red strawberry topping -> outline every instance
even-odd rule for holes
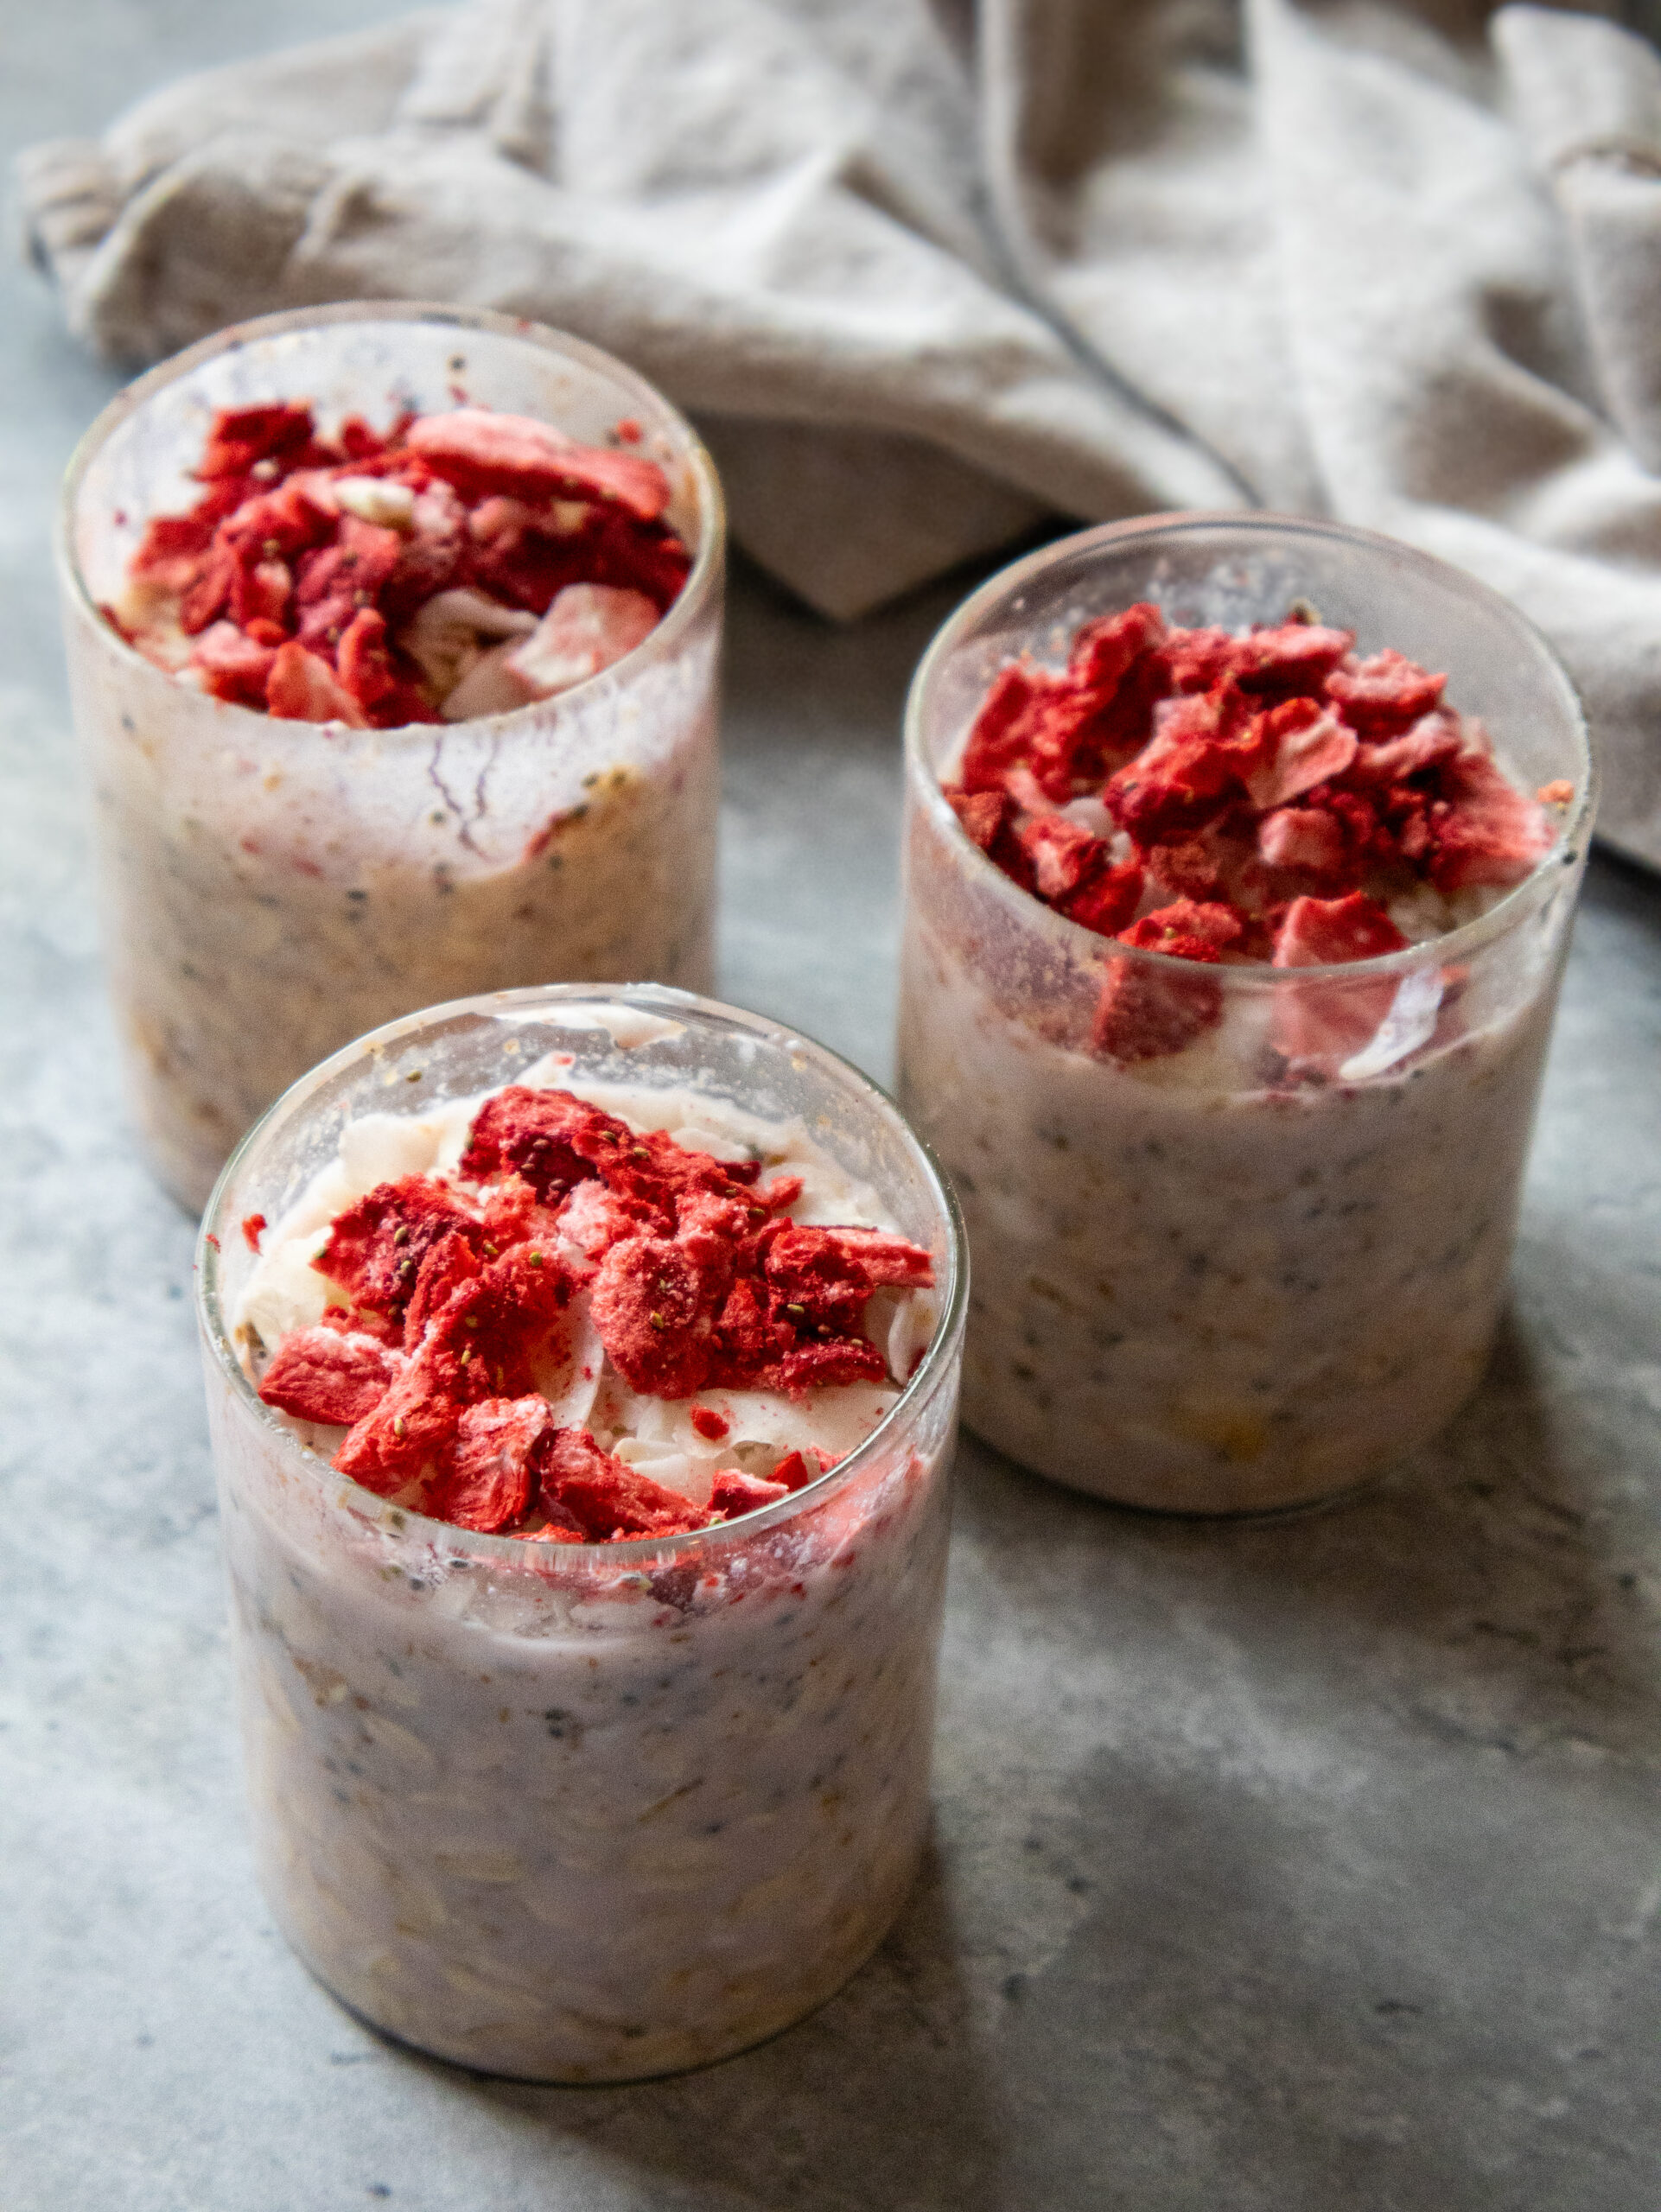
[[[1352,633],[1299,618],[1235,635],[1219,628],[1170,629],[1156,607],[1144,604],[1082,625],[1060,672],[1024,657],[998,672],[966,739],[957,783],[943,786],[967,838],[1021,889],[1097,935],[1206,966],[1266,960],[1345,963],[1395,946],[1390,902],[1508,887],[1522,880],[1550,848],[1552,832],[1539,801],[1516,789],[1494,764],[1480,728],[1441,703],[1446,680],[1391,649],[1358,658]],[[1221,1017],[1221,985],[1108,957],[1091,1049],[1126,1063],[1179,1051]]]

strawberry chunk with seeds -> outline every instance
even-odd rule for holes
[[[430,1488],[426,1508],[435,1516],[485,1534],[508,1529],[524,1518],[540,1483],[536,1464],[539,1451],[551,1441],[553,1431],[547,1402],[536,1394],[516,1400],[488,1399],[464,1409],[457,1423],[448,1461]]]
[[[261,1401],[302,1421],[351,1427],[377,1408],[398,1375],[401,1364],[397,1355],[371,1336],[360,1333],[346,1335],[328,1327],[316,1326],[291,1332],[279,1345],[258,1387]]]
[[[1147,915],[1120,933],[1119,941],[1139,948],[1158,950],[1175,957],[1210,963],[1219,960],[1223,952],[1238,945],[1247,932],[1244,918],[1226,901],[1199,902],[1184,898]]]
[[[703,1272],[676,1240],[644,1236],[623,1240],[607,1251],[591,1291],[590,1311],[605,1351],[631,1387],[644,1393],[672,1399],[692,1395],[709,1375],[714,1340],[714,1316]]]
[[[313,1268],[347,1291],[355,1304],[385,1314],[401,1313],[411,1298],[423,1262],[438,1242],[455,1234],[473,1246],[480,1241],[479,1225],[472,1216],[454,1202],[443,1185],[424,1176],[412,1176],[381,1184],[334,1218],[328,1240],[312,1262]]]
[[[634,1145],[634,1135],[627,1123],[584,1103],[568,1092],[542,1090],[511,1084],[487,1100],[473,1123],[460,1167],[464,1177],[481,1181],[509,1170],[523,1178],[541,1199],[563,1194],[577,1183],[598,1173],[601,1161]]]
[[[404,1341],[406,1350],[418,1347],[430,1326],[461,1287],[481,1274],[481,1264],[474,1248],[479,1240],[476,1230],[445,1230],[431,1243],[419,1261],[404,1316]]]

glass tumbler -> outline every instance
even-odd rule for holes
[[[719,2059],[783,2028],[831,1995],[878,1943],[908,1892],[925,1838],[951,1450],[967,1282],[962,1229],[946,1184],[892,1103],[830,1052],[762,1019],[669,989],[566,987],[474,998],[412,1016],[360,1041],[296,1085],[239,1147],[211,1204],[199,1253],[199,1297],[258,1874],[279,1923],[304,1962],[356,2013],[393,2037],[470,2067],[541,2082],[640,2079]],[[256,1211],[277,1222],[360,1118],[493,1090],[551,1051],[568,1056],[569,1080],[697,1089],[776,1122],[798,1117],[818,1146],[884,1201],[898,1230],[934,1254],[939,1319],[930,1346],[894,1407],[866,1441],[808,1487],[729,1524],[669,1539],[544,1545],[477,1534],[397,1508],[339,1474],[255,1394],[243,1364],[237,1303],[254,1261],[238,1225]]]
[[[106,964],[132,1110],[152,1165],[174,1196],[197,1211],[237,1138],[292,1081],[352,1038],[409,1010],[469,992],[564,979],[651,978],[700,990],[710,986],[717,783],[716,690],[722,613],[723,516],[713,466],[686,422],[644,379],[596,348],[521,320],[417,303],[356,303],[304,309],[231,327],[165,363],[119,394],[86,435],[66,480],[58,556],[73,710],[95,798],[96,849]],[[583,683],[507,714],[385,730],[278,719],[192,689],[145,660],[103,618],[152,515],[187,511],[201,487],[190,478],[215,410],[279,399],[310,402],[324,430],[356,412],[380,429],[406,408],[429,414],[465,403],[538,417],[592,445],[631,416],[643,434],[633,449],[665,468],[673,491],[667,517],[694,562],[679,598],[638,648]]]
[[[1094,529],[1037,552],[988,582],[946,622],[920,668],[909,699],[900,1096],[955,1179],[976,1268],[964,1370],[964,1418],[998,1449],[1053,1479],[1135,1507],[1231,1514],[1301,1505],[1362,1484],[1436,1433],[1472,1391],[1487,1359],[1504,1295],[1530,1132],[1593,810],[1593,774],[1577,700],[1553,653],[1517,611],[1466,575],[1370,532],[1265,515],[1150,518]],[[1564,779],[1575,787],[1550,851],[1479,920],[1389,956],[1340,966],[1194,965],[1098,937],[1022,892],[966,837],[939,787],[996,671],[1021,651],[1058,667],[1079,623],[1145,599],[1181,626],[1277,624],[1301,601],[1370,654],[1389,645],[1447,677],[1449,703],[1486,723],[1500,763],[1524,789]],[[1122,1065],[1091,1051],[1091,1027],[1111,960],[1152,991],[1220,990],[1222,1020],[1187,1051]],[[1351,1042],[1290,1082],[1268,1045],[1303,1019],[1303,1030]]]

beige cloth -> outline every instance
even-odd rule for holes
[[[1606,16],[1467,0],[982,0],[980,10],[927,0],[460,0],[374,31],[190,79],[130,111],[98,142],[55,142],[25,156],[21,176],[33,250],[61,285],[73,328],[113,358],[153,359],[228,321],[288,305],[356,296],[428,296],[531,315],[576,331],[627,358],[697,416],[728,480],[736,536],[757,558],[824,612],[850,616],[1060,513],[1091,519],[1170,507],[1260,505],[1333,516],[1393,533],[1470,569],[1517,599],[1557,645],[1581,687],[1604,750],[1607,836],[1661,866],[1661,57]]]

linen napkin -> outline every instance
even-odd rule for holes
[[[1661,56],[1610,14],[1456,0],[461,0],[373,30],[192,78],[138,104],[95,142],[55,141],[23,156],[20,174],[30,249],[60,285],[72,327],[112,359],[147,361],[239,317],[350,296],[431,297],[530,315],[577,332],[629,359],[697,417],[728,483],[735,537],[812,605],[846,618],[1061,515],[1091,520],[1168,508],[1263,506],[1334,517],[1390,532],[1471,569],[1518,601],[1560,649],[1586,700],[1605,763],[1604,836],[1661,867]]]

